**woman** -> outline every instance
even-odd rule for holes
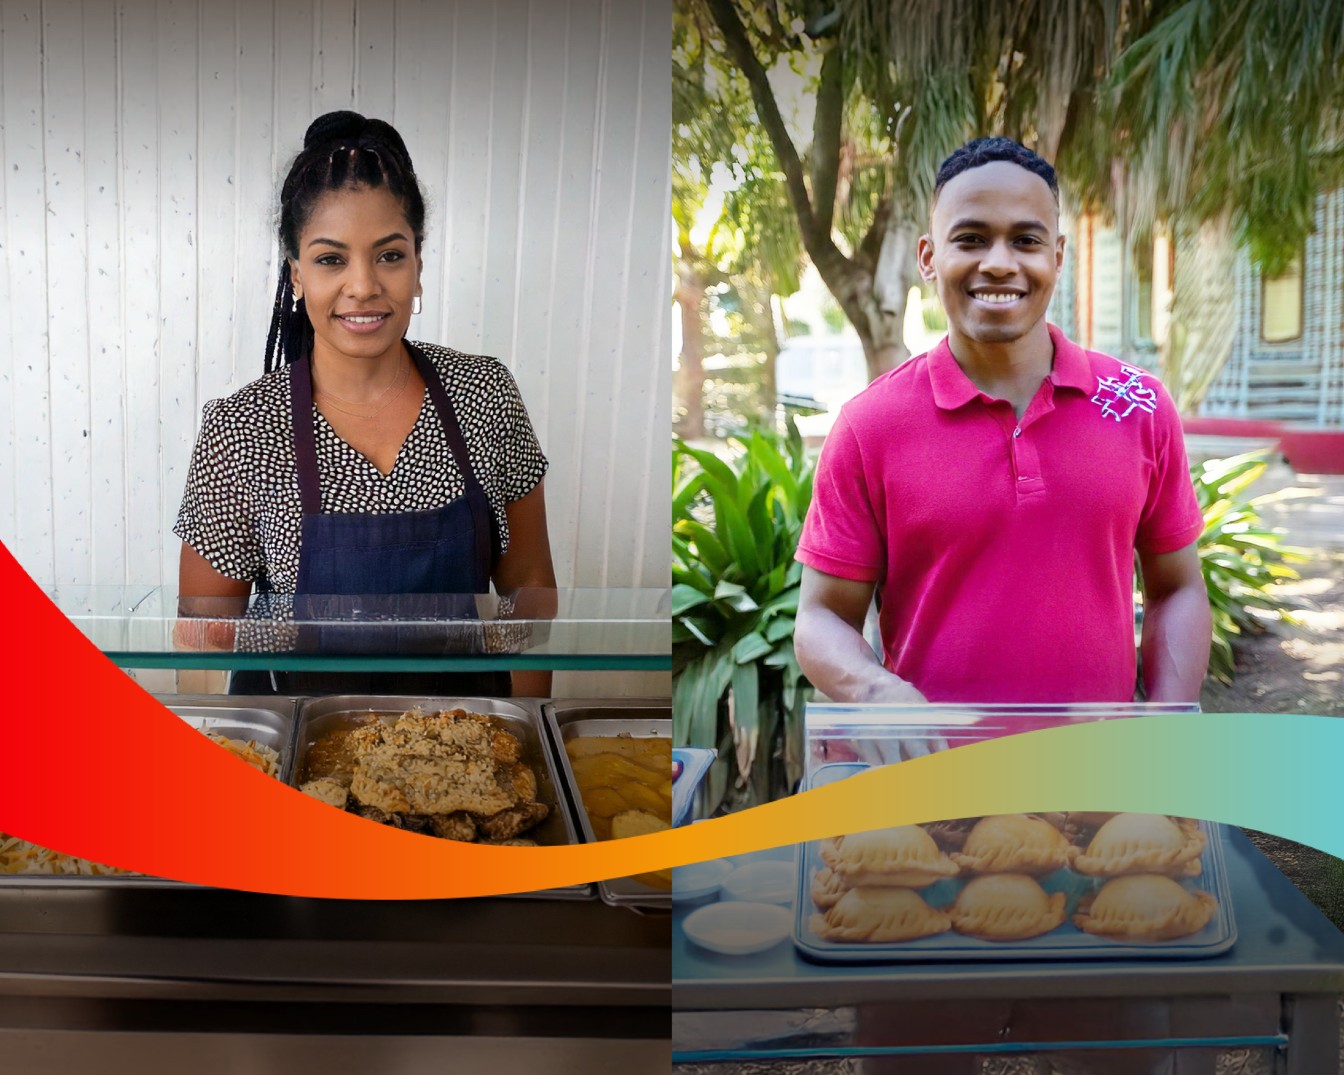
[[[222,599],[242,608],[255,583],[259,592],[292,595],[301,617],[305,599],[314,595],[486,593],[492,583],[502,596],[527,587],[554,590],[542,481],[547,467],[511,374],[497,360],[404,340],[411,315],[420,309],[425,202],[403,140],[389,124],[342,110],[314,120],[280,190],[279,240],[283,256],[266,353],[266,375],[228,398],[207,404],[174,532],[183,540],[178,584],[185,614],[216,611]],[[495,676],[348,677],[234,673],[233,693],[320,689],[507,694],[508,683]],[[550,673],[514,673],[513,693],[547,695]]]

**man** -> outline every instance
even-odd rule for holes
[[[917,244],[920,275],[936,284],[950,329],[937,348],[882,376],[844,407],[824,447],[797,558],[805,565],[794,641],[800,664],[813,683],[834,700],[854,702],[1122,702],[1133,700],[1135,681],[1131,585],[1135,550],[1139,555],[1145,607],[1141,648],[1145,696],[1151,701],[1195,701],[1206,671],[1212,623],[1195,544],[1202,527],[1175,407],[1156,379],[1146,372],[1074,344],[1044,318],[1064,260],[1055,172],[1047,162],[1008,138],[981,138],[952,153],[938,172],[930,230]],[[863,622],[876,587],[884,659],[862,639]]]

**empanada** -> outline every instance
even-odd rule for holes
[[[969,818],[954,819],[925,823],[922,827],[932,836],[939,848],[945,851],[961,851],[970,832],[980,819],[978,816]]]
[[[839,837],[829,844],[823,843],[820,850],[823,861],[846,886],[895,886],[920,888],[959,873],[957,865],[938,848],[931,836],[916,824]]]
[[[811,931],[828,941],[886,943],[908,941],[945,932],[952,922],[947,914],[931,907],[915,892],[908,888],[886,887],[861,887],[849,890],[838,903],[823,915],[812,915],[810,921]]]
[[[824,912],[837,904],[849,888],[828,868],[822,868],[813,877],[810,889],[811,896],[815,905]]]
[[[1217,908],[1217,900],[1207,892],[1187,890],[1174,880],[1161,875],[1145,874],[1122,877],[1108,881],[1093,898],[1090,907],[1073,916],[1074,923],[1085,932],[1123,940],[1168,940],[1198,932],[1209,922]]]
[[[953,929],[962,934],[990,941],[1017,941],[1041,935],[1061,925],[1064,919],[1066,898],[1063,892],[1047,894],[1038,882],[1024,873],[987,874],[974,878],[966,884],[949,910]]]
[[[1077,851],[1056,827],[1039,817],[1021,814],[986,816],[970,832],[962,851],[951,855],[952,860],[965,871],[979,874],[990,873],[1016,873],[1041,876],[1069,864]]]
[[[1087,875],[1111,878],[1135,874],[1161,874],[1172,877],[1196,877],[1202,870],[1200,859],[1207,841],[1204,831],[1194,824],[1183,827],[1167,815],[1121,813],[1107,821],[1096,833],[1085,852],[1077,856],[1073,864],[1076,870]]]
[[[1189,836],[1199,832],[1199,822],[1195,819],[1173,816],[1172,815],[1171,819],[1183,833]]]

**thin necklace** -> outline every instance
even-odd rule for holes
[[[403,362],[399,377],[380,393],[378,397],[369,403],[361,404],[344,399],[323,388],[315,390],[315,397],[323,397],[337,410],[350,416],[362,419],[373,419],[398,399],[409,380],[410,362]],[[374,406],[373,410],[367,413],[350,410],[346,407],[340,406],[341,402],[353,406]]]

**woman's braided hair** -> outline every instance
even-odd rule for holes
[[[270,372],[311,354],[313,331],[302,298],[294,309],[289,259],[298,257],[298,239],[321,197],[332,191],[361,187],[386,187],[402,204],[419,253],[424,237],[425,199],[403,139],[389,123],[348,111],[335,111],[319,117],[307,129],[302,150],[294,159],[280,190],[278,220],[280,252],[279,277],[266,347],[265,370]]]

